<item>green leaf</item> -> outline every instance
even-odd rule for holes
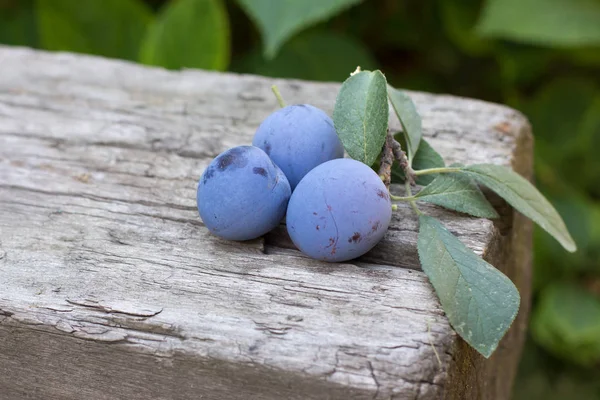
[[[563,52],[564,55],[569,58],[570,61],[577,66],[590,67],[596,67],[600,66],[600,45],[595,45],[597,46],[581,47],[566,49]]]
[[[217,70],[223,70],[228,66],[230,49],[229,34],[229,23],[225,7],[222,0],[176,0],[168,3],[149,30],[144,40],[140,54],[140,61],[147,64],[160,66],[171,69],[190,68],[197,68]]]
[[[595,45],[600,44],[600,3],[596,0],[487,0],[485,4],[477,30],[482,36],[493,37],[540,45],[565,47]]]
[[[526,106],[527,115],[532,119],[532,123],[536,128],[536,148],[538,144],[537,140],[541,139],[542,143],[553,149],[553,153],[547,155],[554,159],[564,152],[566,147],[570,149],[578,145],[579,140],[573,140],[572,135],[564,135],[565,131],[577,135],[581,132],[581,125],[586,113],[594,103],[594,99],[600,94],[596,88],[594,80],[575,75],[567,78],[554,79],[543,86]]]
[[[543,81],[550,64],[556,61],[557,52],[553,49],[528,46],[516,45],[513,43],[496,44],[496,49],[494,56],[499,67],[503,81],[502,86],[509,86],[524,87],[527,85],[531,85],[535,82]]]
[[[337,97],[333,114],[333,121],[339,137],[349,155],[353,158],[371,166],[379,155],[383,146],[387,132],[389,112],[386,89],[386,80],[383,74],[378,71],[364,71],[354,74],[343,83]]]
[[[0,0],[0,43],[10,45],[16,45],[34,47],[38,46],[37,26],[33,0],[21,0],[18,2],[10,2],[3,4]]]
[[[485,197],[477,185],[469,177],[459,174],[441,174],[434,179],[433,182],[420,191],[415,197],[419,200],[442,206],[446,208],[469,214],[477,217],[488,218],[495,218],[500,217]]]
[[[366,46],[351,36],[327,31],[313,31],[311,32],[304,32],[292,39],[282,47],[278,55],[272,60],[265,59],[260,49],[256,49],[230,68],[235,72],[250,73],[273,77],[288,78],[322,81],[343,81],[348,76],[348,72],[358,65],[367,70],[377,69],[377,63]]]
[[[41,40],[41,45],[46,49],[51,50],[80,52],[132,60],[136,59],[140,44],[148,25],[152,20],[152,14],[148,7],[140,0],[87,0],[83,6],[80,1],[66,0],[37,0],[38,28]]]
[[[418,150],[422,135],[422,123],[421,118],[417,111],[415,106],[411,99],[405,92],[389,86],[388,89],[388,94],[390,101],[397,116],[401,123],[403,130],[403,134],[407,144],[407,149],[406,149],[409,161],[412,166],[412,161]]]
[[[471,251],[454,236],[436,219],[422,214],[419,218],[420,227],[417,246],[422,268],[429,278],[438,296],[451,325],[462,338],[486,358],[492,354],[515,318],[519,309],[520,297],[517,289],[509,278]]]
[[[558,283],[548,287],[541,293],[539,302],[533,314],[532,321],[532,333],[537,342],[552,353],[584,365],[590,365],[600,361],[600,300],[584,289],[573,284],[565,283]]]
[[[419,148],[413,161],[413,169],[417,170],[433,168],[444,167],[445,163],[439,152],[438,154],[425,139],[421,139]],[[404,173],[398,164],[395,163],[392,168],[392,180],[395,182],[399,181],[403,182],[405,178]],[[418,176],[415,182],[420,185],[429,185],[439,174],[433,174]],[[393,137],[401,143],[403,149],[406,149],[406,143],[402,134],[398,134]]]
[[[550,203],[530,182],[513,171],[501,166],[488,164],[466,166],[462,171],[482,184],[488,187],[504,199],[518,211],[532,220],[558,240],[566,250],[572,252],[576,251],[576,245],[569,233],[561,217]]]
[[[439,2],[440,14],[443,27],[446,34],[462,51],[471,56],[477,56],[489,53],[493,50],[493,43],[474,34],[473,30],[478,17],[481,0],[445,0]]]
[[[535,158],[538,166],[541,161],[545,162],[557,178],[562,178],[575,188],[586,192],[595,197],[600,197],[600,187],[597,183],[600,179],[600,165],[597,161],[597,149],[600,144],[600,91],[595,80],[577,76],[552,80],[539,91],[531,101],[524,103],[523,111],[527,114],[536,131]]]
[[[444,167],[445,163],[441,155],[425,140],[421,139],[418,151],[413,161],[413,169],[418,170],[431,168]],[[416,184],[426,185],[432,182],[437,175],[431,174],[433,175],[425,175],[417,178]]]
[[[296,33],[319,22],[324,21],[361,1],[362,0],[304,0],[300,1],[294,0],[237,0],[238,4],[249,16],[257,26],[261,33],[264,45],[264,53],[267,58],[273,58],[283,44]]]
[[[541,189],[545,189],[544,193],[562,217],[577,246],[577,253],[569,253],[560,246],[556,246],[553,238],[540,228],[534,229],[534,241],[535,255],[534,260],[533,287],[535,293],[553,281],[575,279],[583,274],[600,274],[600,264],[598,260],[600,245],[600,204],[590,199],[567,184],[561,183],[551,189],[544,184],[545,174],[541,168],[542,163],[538,162],[536,177]]]

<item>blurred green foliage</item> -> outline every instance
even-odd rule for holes
[[[174,69],[190,66],[198,68],[222,70],[227,67],[230,55],[229,32],[229,23],[224,5],[218,0],[179,0],[170,3],[163,8],[154,24],[150,26],[143,41],[140,53],[140,61],[149,64]]]
[[[396,87],[467,96],[507,104],[524,112],[530,118],[536,138],[536,180],[563,216],[580,249],[576,254],[568,254],[550,237],[539,230],[535,232],[534,298],[530,339],[519,371],[515,399],[599,399],[600,395],[600,160],[596,153],[600,150],[600,0],[441,0],[424,2],[401,0],[0,0],[0,43],[63,51],[72,51],[126,59],[169,68],[200,68],[325,81],[343,81],[358,64],[365,69],[381,68],[390,83]]]
[[[70,0],[36,0],[34,14],[37,18],[38,39],[41,47],[50,50],[65,50],[102,55],[103,56],[136,60],[139,47],[142,39],[153,18],[152,14],[145,4],[134,1],[113,0],[93,1],[86,2],[86,7],[81,7],[81,3]]]

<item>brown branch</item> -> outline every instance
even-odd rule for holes
[[[401,144],[396,140],[394,138],[392,133],[388,132],[388,138],[391,138],[391,143],[392,151],[394,158],[398,162],[400,166],[403,170],[406,178],[411,185],[415,185],[416,176],[413,170],[408,161],[406,154],[402,149]]]
[[[391,171],[394,160],[393,147],[393,143],[394,139],[388,131],[382,150],[380,162],[379,175],[388,189],[391,183]]]

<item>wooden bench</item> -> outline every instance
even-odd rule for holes
[[[422,209],[438,218],[467,245],[513,279],[523,296],[519,317],[489,361],[475,353],[453,332],[425,275],[420,270],[416,249],[417,220],[406,204],[400,204],[384,241],[362,259],[342,264],[329,264],[308,259],[292,247],[283,230],[247,243],[224,241],[210,235],[198,216],[195,201],[196,182],[211,159],[228,147],[249,143],[258,124],[278,106],[269,85],[278,84],[288,103],[308,102],[331,113],[339,85],[189,70],[176,72],[88,56],[39,52],[27,49],[0,47],[0,399],[242,399],[508,399],[526,329],[531,268],[531,223],[493,198],[503,218],[496,222],[469,217],[424,204]],[[526,118],[510,108],[475,100],[410,92],[423,118],[424,135],[449,162],[506,164],[528,178],[532,172],[532,139]]]

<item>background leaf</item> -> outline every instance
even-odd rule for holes
[[[577,253],[569,253],[560,246],[556,246],[553,238],[540,228],[534,230],[534,243],[538,248],[534,260],[534,273],[533,288],[536,293],[556,280],[564,282],[577,279],[581,275],[591,275],[600,273],[600,234],[600,207],[581,196],[575,191],[561,193],[561,195],[549,197],[564,220],[577,245]]]
[[[576,246],[561,217],[547,199],[528,181],[510,169],[501,166],[488,164],[466,166],[462,171],[482,184],[486,185],[504,199],[517,210],[532,220],[558,240],[565,249],[572,252],[576,251]]]
[[[255,23],[261,32],[264,44],[264,53],[267,58],[274,57],[283,43],[293,35],[301,30],[326,19],[361,1],[362,0],[304,0],[300,1],[292,0],[237,0],[238,3]]]
[[[438,296],[450,323],[460,336],[486,358],[491,355],[517,315],[520,299],[518,291],[510,279],[470,250],[436,220],[422,214],[419,218],[418,253],[424,271],[428,276]]]
[[[556,175],[553,167],[539,159],[536,166],[536,183],[555,207],[563,219],[577,246],[577,253],[569,253],[561,247],[554,245],[554,239],[542,229],[535,229],[534,238],[537,249],[534,260],[534,289],[538,290],[552,283],[552,280],[562,281],[572,280],[583,274],[592,274],[589,278],[593,279],[593,274],[600,274],[600,209],[600,204],[577,190],[572,179],[566,180],[563,177]]]
[[[413,160],[413,169],[418,170],[431,168],[444,167],[445,163],[441,156],[425,139],[421,139],[419,148]],[[403,171],[397,163],[394,163],[392,170],[392,182],[404,182],[405,178]],[[415,182],[420,185],[429,185],[439,174],[433,174],[418,176]],[[403,149],[406,149],[406,142],[402,133],[393,136],[401,143]]]
[[[9,3],[4,6],[0,0],[0,44],[17,45],[33,47],[38,47],[37,21],[34,10],[34,0],[20,0],[18,4],[13,4]]]
[[[388,95],[394,111],[401,123],[405,140],[407,144],[406,148],[402,148],[407,152],[408,159],[412,166],[412,161],[419,148],[420,141],[422,137],[422,121],[411,98],[403,91],[394,88],[390,86],[388,88]]]
[[[564,358],[570,359],[578,363],[590,365],[600,361],[600,300],[584,289],[573,284],[565,283],[559,283],[547,287],[541,294],[539,306],[532,317],[532,332],[537,341],[550,351]]]
[[[415,196],[419,201],[423,201],[442,206],[449,209],[484,218],[498,218],[497,213],[476,184],[471,179],[466,176],[458,174],[440,174],[429,185],[424,188]]]
[[[523,107],[529,116],[537,134],[536,139],[535,154],[538,162],[542,162],[560,172],[559,179],[568,180],[574,188],[581,187],[594,196],[600,197],[600,187],[597,183],[600,179],[600,165],[598,161],[597,150],[600,145],[600,95],[597,84],[593,80],[582,77],[557,79],[547,83],[530,101],[524,103]]]
[[[371,54],[368,48],[351,36],[321,30],[302,33],[285,44],[275,58],[271,60],[265,59],[261,50],[257,48],[252,51],[241,60],[232,66],[233,71],[247,73],[252,73],[266,76],[323,81],[342,81],[347,78],[349,72],[359,65],[366,70],[377,69],[377,63]]]
[[[218,70],[222,70],[227,67],[229,60],[229,23],[225,8],[221,0],[178,0],[169,3],[161,12],[157,20],[149,30],[144,40],[140,54],[140,61],[147,64],[156,65],[171,69],[188,68],[198,68]]]
[[[363,71],[348,78],[342,85],[337,97],[333,114],[333,119],[336,130],[346,150],[351,157],[370,166],[374,163],[381,151],[387,132],[389,113],[385,76],[379,71]]]
[[[448,37],[467,54],[476,56],[488,53],[493,50],[493,42],[473,34],[474,27],[476,23],[479,12],[480,0],[440,0],[438,2],[440,9],[440,15],[444,29]]]
[[[487,0],[479,23],[478,30],[482,36],[486,36],[546,45],[561,46],[580,46],[600,44],[600,3],[596,0]]]
[[[547,48],[533,48],[508,42],[504,42],[496,45],[495,59],[499,66],[502,79],[507,87],[513,88],[519,85],[530,85],[543,78],[547,70],[551,68],[552,64],[557,62],[558,56],[556,52]]]
[[[87,53],[133,60],[137,58],[139,46],[149,23],[152,21],[152,15],[148,7],[139,0],[87,0],[84,7],[80,1],[66,0],[37,0],[38,29],[41,37],[41,45],[46,49]]]
[[[551,356],[535,345],[531,339],[526,342],[520,367],[516,377],[516,386],[520,389],[514,392],[512,400],[534,400],[538,399],[549,400],[568,400],[572,399],[583,400],[596,400],[600,398],[600,382],[596,377],[592,368],[586,371],[581,368],[575,368],[565,365],[566,363]]]

